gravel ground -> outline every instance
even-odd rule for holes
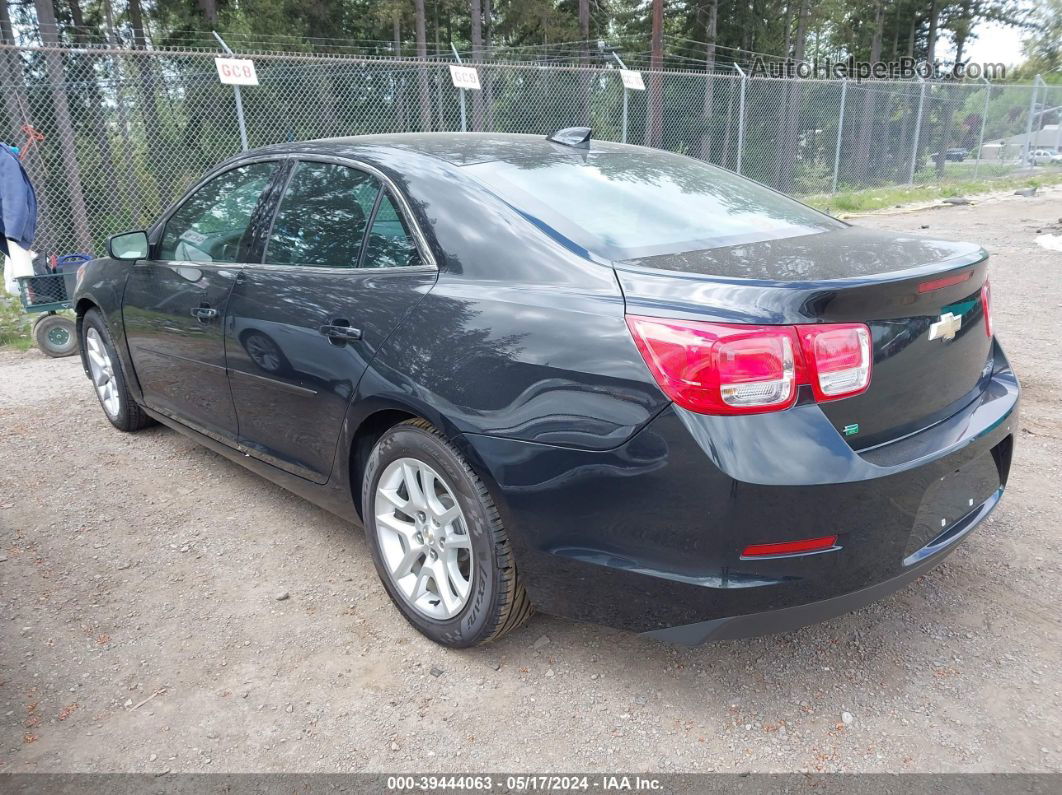
[[[1062,255],[1035,244],[1036,234],[1062,232],[1062,190],[1034,198],[1007,197],[956,207],[862,218],[867,226],[977,240],[992,250],[996,327],[1024,384],[1023,415],[1009,491],[995,515],[939,568],[892,597],[850,616],[784,635],[681,650],[617,631],[540,616],[505,640],[477,650],[449,651],[433,645],[405,625],[378,582],[360,531],[162,427],[127,436],[110,429],[75,359],[50,360],[37,353],[0,352],[0,770],[11,771],[691,771],[1061,771],[1062,767],[1059,618],[1062,509],[1054,492],[1062,477],[1062,359],[1057,345],[1062,304]]]

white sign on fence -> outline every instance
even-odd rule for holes
[[[640,71],[621,69],[620,73],[624,88],[628,89],[644,91],[645,87]]]
[[[220,81],[224,84],[256,86],[259,84],[253,60],[247,59],[225,58],[217,57],[215,63]]]
[[[455,88],[464,89],[481,90],[478,73],[475,67],[460,66],[452,64],[449,67],[453,84]]]

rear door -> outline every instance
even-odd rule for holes
[[[239,271],[254,255],[256,231],[263,220],[263,195],[281,168],[276,161],[239,165],[209,179],[185,199],[163,224],[152,247],[152,257],[132,264],[124,296],[123,313],[130,354],[147,406],[231,445],[237,438],[236,416],[226,376],[223,321],[229,296]]]
[[[420,245],[404,199],[383,176],[345,161],[308,158],[294,163],[266,240],[263,262],[244,269],[230,301],[226,333],[227,358],[232,395],[239,421],[240,443],[262,460],[316,482],[328,481],[342,424],[357,383],[382,342],[433,286],[437,272],[428,252]]]

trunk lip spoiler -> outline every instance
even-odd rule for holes
[[[982,246],[975,252],[958,255],[905,269],[845,278],[809,280],[786,280],[725,276],[664,269],[636,264],[631,261],[614,261],[610,264],[615,271],[704,283],[712,283],[754,287],[769,287],[796,290],[855,287],[879,284],[887,284],[916,279],[966,267],[977,267],[989,260],[989,254]]]

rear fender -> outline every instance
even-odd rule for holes
[[[381,375],[370,366],[359,386],[359,393],[351,404],[339,443],[339,450],[348,450],[352,454],[339,456],[329,486],[335,489],[346,483],[351,493],[351,504],[357,505],[359,484],[352,482],[353,446],[362,425],[382,412],[398,411],[424,419],[440,430],[447,439],[458,451],[487,488],[508,532],[514,555],[518,562],[526,554],[527,544],[517,524],[513,521],[500,489],[491,471],[467,436],[461,432],[447,417],[429,404],[408,395],[385,391],[374,394],[364,394],[369,390],[380,387],[384,383]]]

